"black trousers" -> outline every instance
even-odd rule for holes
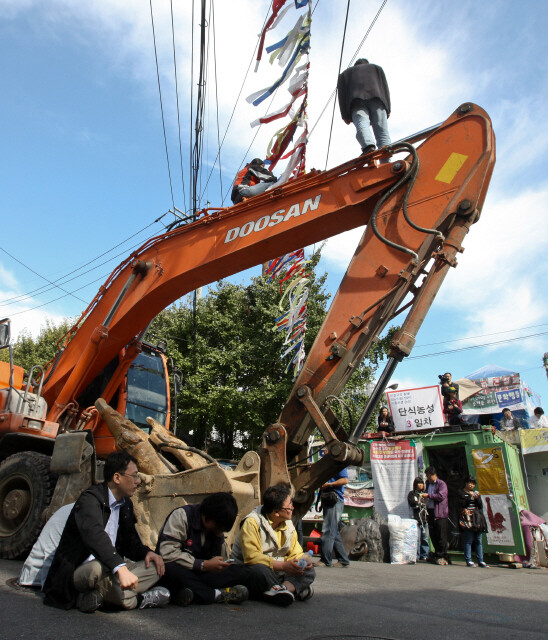
[[[218,573],[197,573],[174,562],[165,564],[165,575],[161,583],[173,591],[187,587],[194,592],[194,601],[198,604],[212,604],[215,600],[215,589],[221,589],[237,585],[243,585],[247,587],[251,598],[257,599],[276,582],[274,574],[268,567],[264,567],[265,571],[261,570],[260,565],[253,566],[233,565]]]
[[[430,535],[435,551],[437,557],[441,557],[448,559],[448,518],[441,518],[437,519],[435,518],[433,509],[428,509],[428,520]]]

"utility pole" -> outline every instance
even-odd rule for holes
[[[548,379],[548,352],[545,352],[543,358],[543,363],[546,373]]]

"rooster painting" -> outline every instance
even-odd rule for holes
[[[506,530],[506,528],[503,523],[506,519],[500,512],[493,513],[490,502],[490,496],[485,498],[487,505],[487,513],[490,525],[491,530],[498,533],[501,533]]]

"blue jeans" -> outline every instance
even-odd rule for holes
[[[466,562],[471,562],[471,549],[473,544],[475,544],[475,550],[478,563],[479,562],[484,562],[483,556],[482,541],[482,536],[481,532],[478,532],[467,530],[462,531],[463,535],[464,549],[464,555]]]
[[[426,522],[423,526],[417,521],[418,529],[418,540],[417,555],[417,559],[427,559],[429,555],[430,550],[429,543],[429,528]]]
[[[357,130],[356,137],[363,151],[368,146],[375,146],[375,140],[378,148],[391,144],[391,141],[388,130],[386,110],[381,100],[377,98],[361,101],[352,109],[352,120]],[[370,127],[373,129],[374,141]]]
[[[350,564],[339,530],[338,525],[344,510],[344,502],[338,501],[333,507],[323,507],[323,520],[321,542],[321,561],[328,565],[332,565],[333,561],[333,554],[343,565]]]
[[[272,182],[262,182],[252,186],[246,185],[239,185],[238,190],[241,196],[245,198],[249,198],[260,194],[266,191],[267,188],[273,184]]]

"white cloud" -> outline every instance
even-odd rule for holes
[[[548,184],[544,184],[535,189],[524,190],[513,197],[503,197],[499,194],[490,198],[478,223],[474,225],[464,243],[466,252],[459,258],[459,266],[448,274],[446,286],[441,289],[437,302],[449,311],[458,310],[465,318],[465,333],[469,335],[487,334],[540,323],[548,316],[548,303],[545,297],[545,258],[548,248],[548,239],[544,233]],[[533,341],[520,342],[520,348],[538,348],[538,343]],[[505,336],[495,336],[494,341]]]

